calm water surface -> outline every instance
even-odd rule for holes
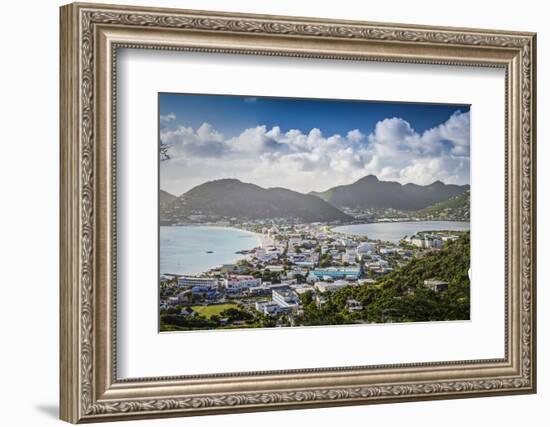
[[[252,233],[232,228],[228,228],[204,226],[160,226],[160,274],[199,274],[222,264],[232,263],[244,257],[243,255],[235,253],[238,251],[251,249],[260,245],[260,241],[256,235]]]
[[[393,243],[397,243],[406,236],[410,236],[422,231],[440,231],[444,230],[461,231],[470,230],[470,222],[442,221],[412,221],[410,222],[388,222],[380,223],[358,224],[336,227],[332,229],[336,232],[364,236],[372,240],[377,240],[388,241]]]

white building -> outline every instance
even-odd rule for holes
[[[429,248],[441,248],[443,245],[443,240],[437,235],[426,235],[425,237],[426,243],[426,247]]]
[[[410,243],[415,246],[423,248],[425,247],[425,243],[424,239],[420,236],[414,236],[410,238]]]
[[[283,312],[287,311],[290,309],[280,307],[277,303],[270,301],[259,301],[255,303],[255,309],[260,312],[266,315],[274,315]]]
[[[357,257],[357,253],[355,249],[346,249],[345,253],[342,256],[342,262],[350,264],[354,264],[356,261]]]
[[[254,256],[256,259],[262,262],[269,262],[275,259],[279,256],[279,252],[276,249],[267,251],[267,250],[263,248],[260,248],[255,251]]]
[[[317,262],[312,260],[307,260],[303,261],[299,261],[293,263],[296,265],[302,267],[314,268]]]
[[[199,286],[204,288],[208,288],[212,289],[218,287],[218,280],[213,278],[205,277],[186,276],[182,276],[178,278],[178,286],[186,286],[190,287]]]
[[[310,291],[314,291],[314,287],[310,285],[306,284],[293,284],[295,285],[290,285],[290,288],[299,295],[303,294]]]
[[[272,272],[281,272],[284,270],[284,266],[282,265],[269,265],[264,268]]]
[[[440,237],[443,242],[450,241],[454,241],[458,240],[459,237],[456,235],[442,235],[444,236],[440,236]]]
[[[271,289],[267,286],[262,285],[262,286],[255,287],[251,287],[247,289],[248,295],[253,296],[263,296],[270,295],[271,293]]]
[[[366,242],[364,242],[358,245],[356,250],[358,255],[364,255],[370,253],[374,251],[374,246],[372,243]]]
[[[175,305],[180,303],[180,301],[178,297],[176,296],[171,296],[169,297],[168,298],[168,304],[171,305]]]
[[[229,290],[241,290],[260,286],[262,282],[260,278],[256,278],[252,276],[246,275],[233,275],[225,279],[224,279],[222,283],[225,288]]]
[[[299,303],[299,299],[297,294],[289,287],[280,287],[282,288],[273,289],[272,294],[272,300],[281,307],[286,308],[296,307]]]
[[[441,248],[443,245],[443,240],[439,236],[433,235],[417,235],[410,238],[410,243],[418,247],[425,248]]]
[[[340,239],[337,243],[341,245],[342,246],[352,248],[350,247],[355,247],[356,243],[351,239],[342,238],[344,239]]]
[[[317,262],[319,258],[317,253],[312,253],[308,252],[288,254],[289,259],[293,264],[304,267],[314,267]]]
[[[322,293],[329,292],[333,292],[343,288],[344,287],[349,285],[350,284],[346,281],[342,280],[336,280],[338,281],[330,282],[320,281],[315,283],[315,288],[318,292]]]
[[[448,288],[448,282],[443,281],[434,279],[429,279],[424,281],[424,287],[431,289],[433,291],[437,292],[446,291]]]

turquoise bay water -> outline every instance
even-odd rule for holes
[[[255,234],[237,229],[205,226],[160,226],[160,274],[199,274],[222,264],[231,263],[244,257],[235,253],[238,251],[251,249],[260,245],[260,240]]]
[[[461,231],[470,230],[470,222],[444,221],[411,221],[409,222],[391,222],[377,223],[359,224],[343,226],[332,228],[336,232],[364,236],[372,240],[379,240],[397,243],[404,237],[412,235],[422,231],[439,231],[444,230]]]

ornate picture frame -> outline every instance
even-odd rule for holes
[[[61,7],[61,28],[60,133],[61,137],[60,302],[60,349],[61,419],[72,423],[288,409],[531,393],[536,392],[536,115],[536,35],[531,33],[330,20],[77,3]],[[495,67],[505,69],[506,137],[506,222],[505,227],[506,257],[505,357],[500,359],[260,372],[121,380],[117,378],[116,343],[116,249],[116,64],[118,48],[165,50],[407,63]]]

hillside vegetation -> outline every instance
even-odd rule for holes
[[[328,295],[328,300],[319,310],[310,293],[303,295],[304,314],[298,323],[309,325],[343,324],[364,321],[376,323],[387,322],[410,322],[464,320],[470,319],[470,281],[468,275],[470,264],[470,233],[465,231],[457,241],[447,243],[442,250],[418,259],[414,259],[408,264],[386,275],[375,284],[357,287],[346,287]],[[447,291],[436,292],[422,286],[427,279],[437,279],[450,283]],[[346,307],[346,301],[351,298],[363,304],[363,311],[348,314]]]
[[[403,185],[397,182],[379,180],[375,175],[368,175],[351,184],[333,187],[323,192],[315,192],[311,193],[338,207],[363,208],[390,208],[406,210],[419,210],[458,195],[469,189],[469,185],[460,185],[445,184],[439,181],[423,186],[410,183]]]
[[[234,218],[241,220],[262,220],[276,218],[294,219],[306,222],[329,221],[348,221],[352,218],[334,206],[315,196],[303,194],[283,188],[265,188],[249,183],[244,183],[236,179],[221,179],[196,186],[161,209],[161,224],[193,221],[194,217],[200,222]]]
[[[439,202],[422,210],[418,211],[418,216],[425,217],[430,219],[451,220],[456,219],[469,220],[470,216],[470,190],[444,201]]]

